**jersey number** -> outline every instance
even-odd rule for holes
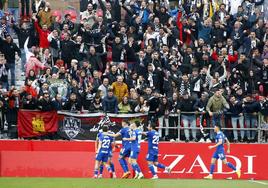
[[[109,148],[110,144],[110,140],[103,140],[102,144],[102,148]]]
[[[152,144],[153,143],[154,144],[158,144],[159,142],[159,136],[153,136]]]

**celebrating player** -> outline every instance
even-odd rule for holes
[[[229,155],[230,151],[230,143],[223,133],[222,133],[219,125],[215,125],[214,128],[214,132],[217,134],[215,139],[216,143],[215,145],[207,147],[210,149],[216,148],[216,150],[213,155],[211,162],[210,170],[210,174],[207,176],[203,178],[206,179],[213,179],[213,174],[216,160],[219,159],[221,159],[223,162],[225,164],[230,168],[236,171],[238,178],[240,178],[241,174],[241,173],[240,169],[238,169],[231,163],[227,162],[225,155],[224,148],[224,144],[226,140],[227,146],[227,152]]]
[[[100,164],[104,163],[102,164],[106,165],[107,169],[109,173],[112,173],[111,168],[109,163],[107,163],[109,156],[109,151],[112,146],[112,139],[110,136],[103,134],[101,134],[98,139],[98,147],[96,151],[96,158],[94,172],[94,178],[98,178],[98,173],[100,165]],[[103,126],[103,133],[107,133],[108,132],[108,128],[107,126]]]
[[[122,148],[120,152],[119,158],[119,162],[124,172],[122,178],[127,178],[132,174],[129,171],[128,165],[126,159],[126,158],[130,156],[131,150],[131,148],[130,141],[124,140],[124,138],[130,138],[130,133],[131,131],[129,127],[129,123],[128,122],[123,120],[122,123],[122,128],[118,133],[114,134],[106,134],[113,137],[116,137],[121,136],[122,138]]]
[[[142,137],[142,132],[139,128],[138,130],[137,124],[138,123],[134,122],[130,125],[131,130],[132,130],[130,138],[123,138],[123,140],[127,141],[131,141],[131,147],[130,162],[134,171],[135,171],[135,175],[134,179],[140,179],[144,178],[144,176],[137,162],[137,160],[140,150],[140,144]]]
[[[148,162],[148,164],[149,168],[153,175],[152,179],[158,179],[158,177],[155,171],[154,165],[159,168],[165,169],[164,173],[165,172],[166,172],[170,173],[171,169],[160,163],[158,163],[158,150],[159,138],[159,134],[155,129],[155,124],[151,123],[148,126],[148,132],[144,132],[142,133],[148,137],[148,153],[146,159]]]
[[[112,178],[116,178],[115,169],[114,165],[112,161],[113,149],[115,146],[115,141],[114,137],[111,137],[111,143],[112,143],[110,148],[109,149],[109,155],[108,162],[106,163],[110,164],[111,170],[110,177]],[[98,134],[96,138],[96,146],[95,144],[96,151],[97,151],[99,143],[99,139],[101,136],[103,132],[102,129]],[[104,170],[104,165],[105,164],[101,163],[99,169],[99,174],[98,178],[102,178],[103,168]],[[108,132],[109,134],[113,134],[113,132],[109,131]]]

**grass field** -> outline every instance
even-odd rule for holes
[[[149,179],[135,180],[127,179],[129,180],[117,179],[97,179],[75,178],[0,178],[0,188],[240,188],[263,188],[268,187],[268,181],[259,181],[237,180],[204,180],[166,179],[151,180]]]

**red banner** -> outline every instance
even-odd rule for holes
[[[93,177],[95,153],[94,148],[94,142],[54,141],[0,141],[1,176],[42,177]],[[163,173],[162,169],[157,171],[160,178],[202,178],[209,173],[210,163],[213,150],[207,149],[210,144],[188,143],[172,143],[164,142],[160,144],[159,162],[172,168],[171,174]],[[231,144],[231,153],[227,155],[227,160],[232,163],[237,167],[241,168],[241,179],[268,179],[268,168],[266,163],[268,152],[268,144]],[[237,179],[237,175],[219,160],[216,164],[214,178],[219,179],[230,178]],[[145,159],[147,152],[147,143],[142,143],[140,155],[138,161],[146,178],[152,177]],[[118,160],[118,150],[114,155],[113,160],[115,164],[117,177],[120,177],[123,173]],[[104,170],[104,177],[108,177],[106,170]]]
[[[18,116],[18,136],[21,137],[31,137],[44,135],[48,133],[55,132],[57,132],[58,128],[58,121],[57,112],[50,112],[30,111],[19,111]]]

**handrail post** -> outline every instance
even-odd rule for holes
[[[258,124],[257,126],[258,138],[258,143],[260,143],[261,139],[261,115],[262,114],[258,113],[258,122],[257,120]]]
[[[180,139],[180,128],[181,124],[180,119],[180,113],[176,113],[178,114],[178,126],[177,124],[178,128],[177,132],[178,130],[178,141],[182,141]]]

